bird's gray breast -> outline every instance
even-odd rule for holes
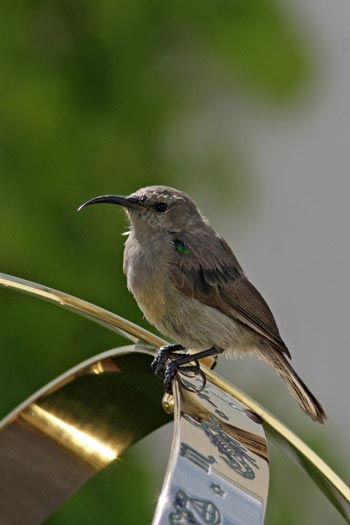
[[[128,287],[134,296],[140,308],[149,322],[157,326],[164,313],[166,300],[165,295],[165,291],[167,287],[167,266],[166,255],[162,249],[157,249],[156,246],[140,244],[136,239],[130,238],[126,241],[124,256],[124,270],[126,274]]]

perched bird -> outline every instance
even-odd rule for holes
[[[266,302],[247,278],[231,249],[224,239],[214,231],[193,200],[184,192],[165,186],[151,186],[142,188],[128,196],[107,195],[94,198],[83,204],[78,210],[95,203],[114,203],[124,207],[132,229],[125,244],[123,269],[127,277],[127,285],[148,321],[178,343],[161,348],[153,364],[154,372],[164,375],[166,391],[171,392],[172,379],[182,370],[186,373],[191,370],[201,373],[197,360],[202,357],[224,353],[228,356],[254,354],[272,367],[286,383],[292,394],[306,414],[314,420],[322,423],[326,417],[323,408],[294,370],[288,360],[290,353],[282,339],[274,318]],[[187,348],[195,349],[197,353],[176,353]]]

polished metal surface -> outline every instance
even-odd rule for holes
[[[261,419],[232,397],[208,381],[206,386],[199,394],[188,391],[178,383],[176,386],[174,412],[175,425],[171,456],[163,489],[159,500],[153,525],[175,524],[242,525],[257,525],[263,523],[267,500],[269,476],[268,452],[265,434]],[[192,389],[201,387],[201,382],[194,379],[184,379]]]
[[[56,305],[95,322],[103,326],[112,331],[117,332],[133,342],[142,341],[156,348],[166,343],[166,341],[158,337],[150,332],[119,316],[84,300],[54,289],[30,281],[6,274],[0,273],[0,286],[25,293]]]
[[[119,457],[129,446],[172,419],[161,408],[163,389],[162,382],[154,376],[150,370],[151,355],[149,351],[129,346],[106,352],[73,368],[39,391],[11,413],[0,423],[0,525],[38,525],[85,482],[97,472]]]
[[[328,465],[301,440],[282,423],[248,396],[207,368],[205,368],[206,375],[211,384],[249,409],[263,420],[264,428],[291,458],[307,473],[350,524],[350,489]],[[0,273],[0,286],[23,292],[48,301],[101,324],[111,330],[121,333],[134,342],[141,341],[150,346],[143,351],[153,355],[158,347],[165,343],[162,339],[116,315],[80,299],[50,288],[15,277]],[[45,421],[45,414],[40,412],[34,416]],[[17,424],[21,430],[27,425],[25,421]],[[28,466],[29,458],[22,466],[16,465],[19,469]],[[12,440],[16,443],[16,435]],[[10,478],[13,474],[7,473]],[[160,401],[156,398],[156,404]],[[11,456],[16,457],[15,452]]]
[[[275,417],[251,398],[241,391],[210,370],[205,368],[205,372],[209,380],[219,388],[239,401],[257,415],[262,418],[266,432],[291,459],[307,473],[318,487],[343,516],[348,523],[350,523],[350,489],[332,469],[304,442]]]

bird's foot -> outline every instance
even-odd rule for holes
[[[205,374],[201,369],[198,360],[194,360],[194,364],[189,364],[190,359],[194,359],[188,353],[183,356],[180,355],[176,356],[172,356],[173,360],[169,362],[165,365],[164,378],[164,386],[165,390],[168,394],[172,394],[172,381],[176,378],[184,389],[194,392],[198,392],[202,391],[206,384],[206,378]],[[192,387],[186,382],[186,385],[183,381],[180,374],[183,374],[191,377],[200,375],[202,380],[202,384],[199,389]]]
[[[156,357],[151,364],[152,369],[156,375],[164,376],[164,383],[165,391],[170,394],[172,393],[172,381],[176,378],[178,379],[183,388],[193,392],[201,392],[204,388],[206,384],[206,378],[205,373],[201,370],[198,359],[200,359],[211,356],[216,356],[224,351],[221,348],[214,346],[206,350],[191,354],[186,353],[176,354],[174,352],[185,349],[181,345],[175,344],[161,347]],[[181,378],[180,373],[191,377],[199,375],[202,380],[202,384],[200,388],[192,387],[186,381],[186,385]]]
[[[168,344],[170,345],[165,345],[160,348],[155,358],[151,363],[151,367],[153,371],[156,375],[161,376],[165,375],[165,369],[166,361],[174,359],[181,356],[174,355],[174,351],[175,352],[186,349],[180,344]]]

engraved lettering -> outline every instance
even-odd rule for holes
[[[202,429],[211,442],[217,449],[221,453],[220,458],[231,468],[238,474],[247,479],[254,479],[256,475],[254,469],[259,469],[255,459],[247,453],[247,449],[231,436],[223,430],[218,420],[213,415],[211,418],[212,422],[203,421],[201,425]]]
[[[209,473],[211,465],[217,461],[213,456],[205,456],[200,453],[196,450],[185,443],[181,443],[180,448],[180,455],[195,464],[195,465]]]
[[[185,491],[180,489],[176,493],[172,504],[175,512],[171,512],[169,515],[169,521],[170,525],[218,525],[222,524],[222,516],[215,504],[208,500],[204,500],[189,496]]]
[[[222,411],[218,409],[216,409],[215,412],[221,419],[226,419],[224,420],[229,421],[229,419],[226,414]]]
[[[213,483],[210,484],[210,489],[217,495],[221,497],[224,497],[226,494],[226,492],[219,484]]]

